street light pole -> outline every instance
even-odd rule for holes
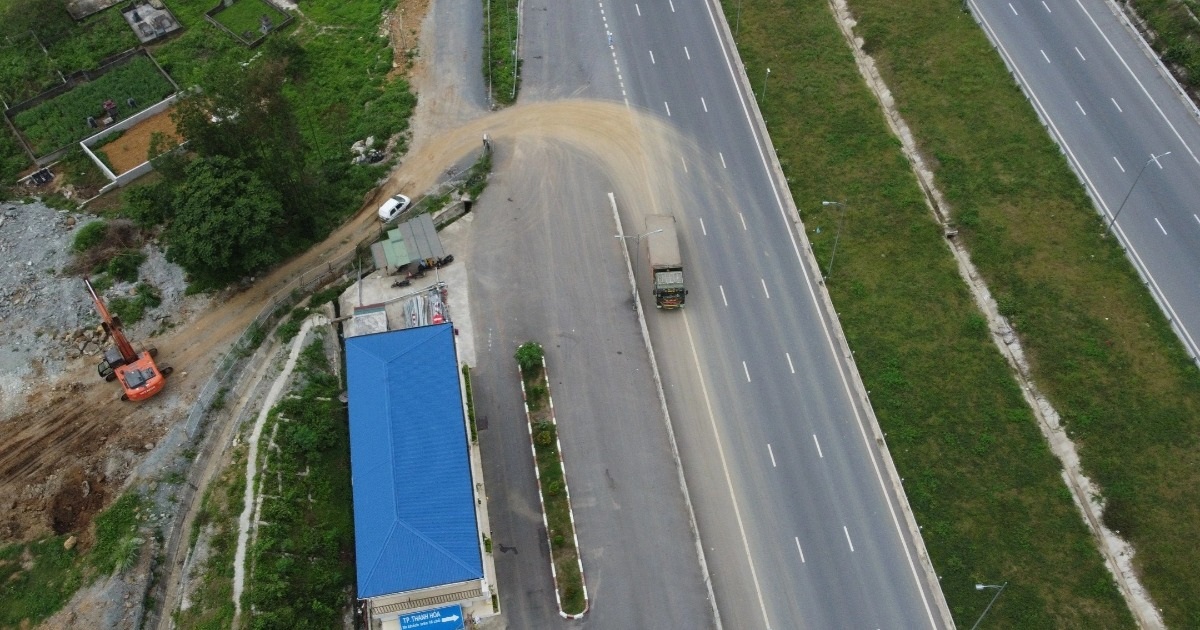
[[[1171,155],[1169,151],[1159,155],[1151,154],[1150,158],[1145,162],[1123,200],[1117,211],[1113,216],[1109,224],[1106,229],[1106,232],[1111,231],[1115,224],[1118,217],[1135,188],[1143,173],[1151,162],[1156,162],[1159,158]]]
[[[766,70],[762,92],[760,98],[763,107],[765,108],[765,95],[767,84],[767,80],[769,79],[770,71],[769,66]]]
[[[846,206],[844,203],[835,201],[822,201],[822,206],[840,206],[841,212],[838,223],[838,228],[835,237],[835,241],[833,245],[830,262],[828,267],[828,271],[825,277],[827,279],[831,276],[837,248],[840,239],[840,235],[845,218],[846,210]]]
[[[633,258],[634,290],[634,295],[636,298],[636,287],[638,280],[638,262],[640,258],[640,240],[645,237],[662,232],[665,230],[661,228],[646,233],[633,235],[614,235],[614,238],[623,239],[635,239],[635,254]]]
[[[990,609],[1007,585],[1007,580],[1001,585],[990,585],[977,583],[975,586],[976,590],[980,591],[991,588],[992,589],[998,589],[996,593],[983,612],[980,617],[972,627],[971,630],[976,630]]]

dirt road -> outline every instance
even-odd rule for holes
[[[0,542],[28,540],[51,533],[78,532],[120,491],[133,467],[157,442],[172,423],[183,421],[189,406],[223,354],[274,295],[290,289],[289,284],[302,273],[348,253],[378,225],[373,211],[378,200],[401,191],[417,195],[436,183],[445,170],[479,148],[485,131],[496,142],[512,142],[515,138],[560,142],[593,156],[636,198],[652,198],[654,170],[669,162],[662,156],[644,156],[641,147],[660,146],[686,150],[686,143],[657,121],[610,102],[567,101],[516,107],[474,120],[430,139],[409,153],[405,161],[353,219],[306,253],[277,268],[245,290],[214,301],[209,311],[155,339],[162,361],[177,369],[163,396],[139,405],[119,402],[117,388],[96,378],[91,365],[82,365],[64,377],[56,388],[31,394],[25,412],[0,425],[0,443],[7,445],[0,457],[0,505],[8,507],[0,521]],[[670,204],[668,199],[652,199],[652,204]],[[646,135],[659,135],[658,142],[646,140]]]

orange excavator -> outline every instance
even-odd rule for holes
[[[141,401],[149,399],[161,391],[165,384],[166,377],[174,370],[170,367],[159,368],[154,359],[157,354],[157,349],[152,347],[139,353],[134,348],[123,333],[120,319],[110,314],[105,304],[95,290],[89,280],[85,279],[86,286],[102,319],[102,327],[116,345],[105,349],[102,360],[97,367],[99,375],[107,381],[119,380],[123,390],[120,400],[133,401]]]

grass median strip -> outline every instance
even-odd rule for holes
[[[483,0],[485,27],[483,46],[483,69],[484,79],[488,82],[492,101],[504,105],[509,105],[515,102],[519,83],[520,60],[517,55],[519,20],[517,9],[519,0]]]
[[[516,355],[522,378],[522,384],[533,447],[540,495],[544,512],[560,611],[565,616],[580,616],[588,610],[588,603],[564,470],[558,444],[557,428],[548,386],[548,380],[542,347],[535,342],[527,342],[518,348]]]
[[[1122,627],[1133,623],[1061,479],[1059,465],[1048,448],[1003,359],[991,343],[987,323],[975,307],[895,137],[887,129],[877,103],[866,88],[826,2],[765,0],[742,5],[738,43],[748,76],[757,81],[771,68],[764,116],[818,260],[829,261],[840,220],[844,220],[829,289],[911,503],[956,623],[970,627],[987,606],[992,592],[975,590],[974,584],[1009,582],[1002,596],[987,614],[994,627]],[[951,57],[954,46],[931,36]],[[727,17],[732,25],[738,5],[728,4]],[[831,199],[845,202],[845,207],[820,203]],[[959,5],[942,2],[945,13]],[[907,15],[892,5],[889,13]]]
[[[1200,376],[1115,240],[1104,236],[1104,225],[1079,183],[979,28],[950,1],[915,0],[902,12],[881,0],[852,0],[863,34],[923,150],[940,164],[936,175],[980,269],[1021,338],[1038,383],[1062,415],[1068,432],[1079,446],[1084,471],[1101,485],[1106,504],[1104,523],[1135,545],[1135,566],[1169,627],[1200,626],[1200,552],[1194,542],[1200,535],[1200,470],[1196,438],[1200,433]]]

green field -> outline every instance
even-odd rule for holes
[[[23,132],[36,154],[41,155],[80,140],[99,131],[87,125],[87,118],[91,116],[98,120],[104,117],[103,103],[109,99],[114,101],[122,118],[137,113],[126,104],[126,99],[133,98],[140,109],[156,103],[172,93],[175,89],[148,58],[139,55],[127,63],[110,71],[59,96],[21,112],[14,117],[14,124]]]
[[[760,0],[743,4],[738,46],[757,94],[767,67],[771,70],[764,115],[818,260],[824,265],[831,255],[840,208],[822,206],[821,200],[842,200],[848,205],[829,289],[904,484],[956,623],[970,628],[994,594],[975,590],[974,583],[1009,584],[988,615],[987,628],[1111,628],[1132,626],[1132,621],[1061,479],[1059,462],[1052,456],[1005,362],[990,340],[987,322],[975,307],[895,137],[888,131],[878,104],[864,84],[827,3],[812,0]],[[921,35],[943,55],[970,71],[962,57],[974,49],[944,35],[948,25],[934,20]],[[901,22],[910,20],[910,11],[879,1],[880,11]],[[941,20],[955,19],[960,3],[942,2]],[[724,6],[731,26],[736,20],[737,3]],[[906,51],[907,59],[917,66],[928,57]],[[887,45],[867,39],[875,52]],[[1020,98],[1010,83],[1007,94]]]

